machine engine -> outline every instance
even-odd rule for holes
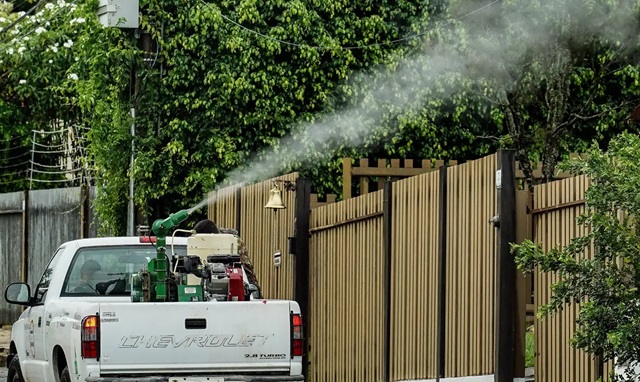
[[[197,234],[188,238],[187,256],[178,261],[175,273],[183,276],[184,285],[178,285],[178,293],[179,301],[191,301],[192,297],[197,299],[201,295],[205,301],[244,301],[250,299],[250,292],[249,283],[244,271],[238,251],[240,242],[236,236],[229,234]],[[201,286],[196,289],[196,296],[186,292],[194,292],[193,286]]]
[[[188,216],[188,212],[181,211],[164,220],[159,220],[154,223],[154,231],[162,233],[157,235],[157,257],[152,259],[145,268],[131,276],[131,298],[133,302],[186,301],[245,301],[260,295],[257,286],[250,284],[243,267],[239,251],[240,241],[236,235],[223,233],[209,234],[194,234],[187,239],[187,255],[174,259],[173,269],[169,269],[172,261],[166,256],[166,241],[165,236],[168,229],[178,224]]]

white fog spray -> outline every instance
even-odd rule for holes
[[[553,49],[560,36],[571,44],[581,44],[595,37],[611,43],[618,42],[621,49],[628,44],[637,44],[638,26],[636,19],[636,2],[620,0],[617,6],[606,5],[612,1],[598,0],[510,0],[488,1],[466,1],[464,17],[454,16],[452,21],[430,21],[421,28],[428,31],[419,52],[402,60],[392,72],[384,69],[367,74],[358,74],[371,89],[357,106],[342,109],[330,115],[319,117],[317,121],[292,128],[291,134],[281,139],[275,148],[268,148],[254,154],[247,164],[228,173],[224,184],[245,184],[272,178],[295,163],[299,165],[330,158],[334,150],[342,146],[359,147],[380,129],[382,116],[390,109],[397,110],[398,114],[410,107],[422,108],[426,100],[445,99],[458,90],[454,85],[443,88],[442,83],[456,84],[455,80],[447,83],[446,78],[484,78],[499,82],[507,90],[517,78],[528,48]],[[206,198],[191,210],[203,208],[208,202]],[[384,109],[371,105],[385,105]]]

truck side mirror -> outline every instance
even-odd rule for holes
[[[5,290],[5,299],[8,303],[13,304],[29,306],[31,299],[31,292],[29,284],[22,282],[16,282],[9,284]]]

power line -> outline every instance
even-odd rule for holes
[[[28,154],[30,154],[30,151],[25,151],[24,153],[8,158],[0,158],[0,161],[8,161],[16,159],[23,157]]]
[[[340,46],[332,47],[313,45],[301,44],[287,41],[276,38],[262,33],[244,26],[237,22],[226,16],[220,11],[216,9],[221,17],[225,20],[246,31],[261,37],[287,45],[296,47],[307,48],[318,50],[335,50],[339,49],[348,50],[356,50],[391,45],[421,37],[432,31],[432,30],[410,35],[397,39],[391,40],[387,42],[353,46]],[[494,1],[464,15],[455,19],[445,23],[440,28],[447,26],[470,16],[492,6],[503,0],[494,0]],[[205,0],[199,0],[206,6],[211,6],[211,4],[204,1]]]
[[[19,23],[21,20],[25,18],[34,11],[46,1],[47,0],[41,0],[21,16],[13,22],[6,27],[6,28],[1,31],[0,37],[5,34],[7,34],[9,30]]]
[[[26,164],[29,164],[29,161],[25,161],[20,163],[9,165],[0,166],[0,169],[5,169],[17,167],[22,166]]]
[[[40,26],[44,25],[48,22],[50,22],[54,19],[63,11],[68,7],[59,7],[59,8],[52,16],[47,19],[43,20],[40,24],[36,23],[32,25],[32,29],[27,33],[23,32],[14,37],[13,39],[17,40],[28,36],[35,32]],[[72,5],[76,5],[77,0],[73,0],[69,3]],[[11,43],[7,40],[8,41],[4,41],[4,47],[5,47]]]
[[[16,140],[23,139],[30,136],[32,134],[25,134],[21,136],[17,136],[11,137],[7,139],[0,139],[0,142],[12,142]]]
[[[7,152],[19,149],[26,149],[27,146],[23,145],[21,146],[13,146],[6,148],[0,148],[0,152]]]

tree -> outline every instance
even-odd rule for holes
[[[557,163],[570,152],[582,152],[593,138],[605,146],[611,137],[628,127],[625,122],[638,95],[636,58],[640,52],[633,30],[637,29],[638,4],[637,0],[597,0],[589,3],[560,0],[544,1],[533,0],[528,2],[508,1],[501,8],[500,15],[487,32],[472,30],[473,34],[490,36],[470,46],[469,56],[473,57],[471,75],[478,79],[476,92],[493,105],[493,121],[504,128],[492,137],[504,146],[515,150],[529,185],[554,180]],[[532,162],[542,161],[542,179],[534,179]]]
[[[632,381],[640,379],[640,374],[634,374],[633,368],[640,365],[640,233],[638,229],[640,210],[640,136],[624,133],[612,139],[606,152],[594,144],[583,159],[576,159],[563,163],[560,167],[574,174],[587,176],[590,180],[590,185],[586,192],[586,212],[576,220],[578,224],[586,226],[589,233],[584,236],[575,238],[563,248],[555,248],[545,253],[540,246],[528,240],[518,245],[512,245],[518,267],[527,272],[551,273],[561,276],[561,280],[553,285],[552,296],[549,303],[541,307],[539,315],[544,316],[560,311],[566,303],[580,303],[580,311],[575,334],[571,341],[572,346],[592,354],[602,356],[604,360],[615,360],[619,364],[629,364],[629,375],[615,380]],[[592,257],[585,255],[592,245],[595,251]]]

